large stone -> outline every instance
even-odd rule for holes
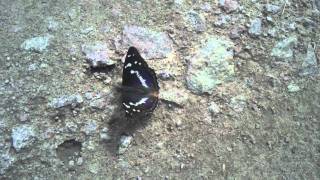
[[[115,62],[110,59],[109,56],[108,47],[106,43],[98,41],[99,42],[88,43],[83,45],[82,47],[82,51],[86,56],[86,58],[89,64],[93,67],[98,67],[109,66],[115,64]]]
[[[292,49],[295,44],[296,44],[297,40],[296,36],[291,36],[281,41],[277,42],[273,49],[272,48],[271,56],[273,56],[279,59],[284,60],[292,60],[293,55],[293,51]]]
[[[137,26],[125,26],[123,32],[122,39],[122,43],[117,43],[116,46],[118,46],[117,49],[121,49],[120,45],[121,46],[126,49],[130,46],[135,46],[143,56],[147,59],[152,59],[165,58],[169,56],[173,51],[173,47],[172,41],[166,33],[154,31],[149,29]]]
[[[232,61],[233,57],[233,50],[232,52],[233,43],[229,40],[227,38],[215,36],[210,36],[202,47],[197,50],[194,55],[189,62],[188,66],[187,75],[187,87],[193,92],[198,94],[205,93],[211,93],[215,89],[217,85],[221,84],[233,79],[234,73],[234,65]]]
[[[33,127],[28,125],[19,125],[21,126],[14,127],[12,130],[12,135],[11,133],[12,139],[12,144],[14,148],[18,151],[19,151],[24,148],[29,146],[34,142],[36,135],[35,131]]]
[[[34,37],[26,40],[21,44],[21,48],[25,50],[39,52],[44,52],[42,51],[46,50],[50,43],[49,40],[54,36],[50,35],[46,35],[44,36]]]

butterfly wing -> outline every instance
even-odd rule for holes
[[[123,93],[122,98],[122,104],[127,116],[133,117],[131,116],[135,115],[145,115],[151,113],[156,107],[158,103],[158,97],[148,94],[144,94],[133,92],[125,93]]]
[[[149,113],[153,111],[157,105],[158,101],[158,94],[159,88],[156,75],[153,69],[149,68],[146,62],[141,56],[136,48],[130,47],[126,56],[125,62],[123,67],[122,86],[122,104],[125,110],[127,116],[131,116],[139,114],[145,114]]]
[[[125,61],[123,68],[122,85],[124,87],[128,87],[141,89],[145,89],[151,91],[157,91],[160,89],[159,88],[156,75],[153,69],[149,68],[147,64],[143,58],[141,56],[138,51],[135,47],[130,47],[127,53]]]

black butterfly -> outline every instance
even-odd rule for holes
[[[135,47],[130,47],[127,53],[123,67],[122,84],[122,105],[126,113],[126,117],[138,117],[147,115],[152,113],[158,104],[158,100],[159,88],[156,75],[153,69],[150,68],[145,61],[141,56],[138,51]]]

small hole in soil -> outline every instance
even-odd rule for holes
[[[57,151],[58,158],[65,162],[67,162],[72,159],[74,159],[80,156],[82,146],[81,142],[77,141],[73,139],[69,140],[67,140],[63,142],[63,143],[58,146]]]

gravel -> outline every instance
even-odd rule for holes
[[[74,94],[72,95],[64,95],[60,97],[56,98],[53,99],[48,105],[49,107],[54,108],[59,108],[68,106],[75,107],[83,103],[83,99],[81,95],[79,94]]]

